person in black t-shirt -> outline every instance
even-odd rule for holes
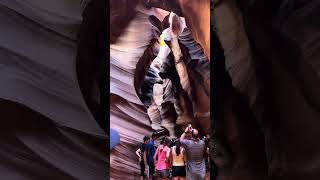
[[[146,178],[147,171],[146,173],[147,169],[146,167],[147,161],[147,156],[146,152],[148,143],[149,145],[150,138],[146,136],[143,138],[143,142],[140,147],[136,152],[136,154],[139,158],[140,166],[141,170],[140,172],[141,180],[144,180],[145,176]]]

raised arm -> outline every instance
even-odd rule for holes
[[[185,138],[186,133],[184,132],[180,137],[180,141],[183,141]]]
[[[190,133],[192,130],[192,128],[187,127],[184,132],[180,137],[180,142],[181,142],[185,139],[186,133]]]

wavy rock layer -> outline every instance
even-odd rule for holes
[[[187,25],[192,33],[193,37],[203,48],[205,53],[210,61],[210,4],[210,0],[200,0],[196,1],[192,0],[142,0],[151,7],[155,7],[160,8],[166,10],[170,12],[174,12],[178,15],[186,18]]]
[[[79,87],[76,72],[76,33],[82,20],[81,14],[83,10],[80,1],[11,1],[1,0],[0,5],[0,69],[0,82],[1,114],[6,117],[1,118],[2,124],[1,153],[0,172],[2,179],[105,179],[107,174],[105,168],[107,164],[107,158],[104,152],[106,136],[93,117],[86,104]]]
[[[134,75],[137,63],[154,36],[152,31],[153,27],[149,22],[148,17],[155,14],[154,9],[147,9],[141,5],[137,5],[136,9],[136,14],[123,31],[122,34],[115,43],[110,45],[110,103],[110,127],[120,132],[120,139],[121,143],[112,151],[110,159],[111,167],[110,177],[113,179],[126,179],[129,177],[133,177],[138,175],[139,166],[138,159],[135,154],[136,149],[138,149],[144,135],[151,135],[151,128],[146,109],[136,94],[136,91],[134,87]],[[118,27],[112,27],[112,23],[110,29]]]
[[[111,179],[119,179],[138,178],[139,170],[138,160],[135,153],[141,142],[144,135],[151,135],[151,124],[144,105],[139,98],[141,93],[139,88],[144,80],[144,76],[139,76],[142,74],[150,75],[149,79],[154,79],[154,72],[146,70],[153,59],[153,54],[157,52],[158,43],[152,44],[151,40],[158,37],[148,19],[149,15],[156,15],[160,19],[164,18],[159,16],[154,8],[147,9],[143,6],[138,4],[135,9],[133,19],[122,17],[121,14],[116,14],[117,10],[111,8],[111,12],[114,12],[111,18],[120,19],[124,18],[127,23],[122,22],[121,25],[111,25],[111,31],[120,31],[122,35],[112,35],[118,38],[116,42],[110,45],[110,49],[111,99],[111,107],[110,111],[111,117],[111,127],[119,131],[121,138],[121,143],[112,150],[111,159]],[[192,104],[195,110],[195,120],[202,133],[209,132],[210,123],[209,100],[210,78],[209,61],[202,49],[193,39],[189,30],[186,30],[182,35],[179,40],[184,49],[185,56],[186,70],[190,76],[192,86],[189,93]],[[170,101],[167,105],[163,105],[165,113],[161,114],[154,108],[150,108],[148,113],[153,116],[150,118],[157,121],[161,115],[166,121],[162,125],[168,125],[168,129],[172,131],[172,116],[168,116],[173,107],[169,108]],[[165,101],[170,100],[170,95],[169,91],[165,91]],[[142,101],[150,104],[150,100],[143,99]],[[159,128],[159,121],[158,124],[154,124],[153,128]],[[123,6],[127,8],[128,3],[123,2]],[[147,55],[150,59],[144,59],[143,55]],[[170,82],[167,87],[171,88]],[[150,97],[151,92],[147,91]],[[122,12],[119,8],[118,13]],[[141,79],[133,79],[137,77]]]

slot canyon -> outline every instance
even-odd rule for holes
[[[135,0],[119,1],[113,0],[111,4],[110,31],[110,128],[116,130],[120,135],[120,143],[111,150],[110,159],[110,178],[115,179],[124,179],[128,177],[139,178],[139,163],[135,152],[141,144],[144,136],[151,136],[152,131],[157,132],[160,137],[167,136],[174,138],[180,137],[184,129],[189,124],[199,129],[201,137],[210,133],[210,15],[210,1],[205,0],[197,1],[139,1]],[[183,65],[179,66],[173,63],[174,53],[170,53],[159,71],[166,75],[161,84],[156,83],[160,78],[158,70],[151,65],[159,50],[159,38],[161,33],[168,25],[169,12],[173,12],[184,18],[187,26],[178,39],[183,59]],[[199,13],[198,8],[204,9]]]

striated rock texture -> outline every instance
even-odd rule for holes
[[[116,8],[112,3],[119,3],[119,1],[111,1],[111,15],[111,22],[113,22],[113,18],[122,21],[127,25],[111,24],[110,29],[110,33],[121,31],[121,36],[118,36],[116,42],[110,45],[110,127],[116,130],[120,133],[120,144],[112,150],[110,158],[110,175],[111,179],[124,179],[131,177],[138,176],[139,168],[138,159],[135,154],[136,149],[138,149],[144,135],[151,135],[151,128],[148,116],[144,105],[140,100],[136,93],[134,86],[134,76],[137,63],[154,36],[152,31],[153,27],[148,20],[149,15],[155,15],[154,9],[147,9],[140,4],[134,5],[124,2]],[[122,9],[126,8],[131,10],[130,14],[135,14],[131,17],[121,13]],[[123,19],[124,18],[131,18],[129,19]]]
[[[319,141],[319,107],[320,99],[317,93],[320,89],[319,82],[319,46],[318,39],[320,26],[317,20],[319,16],[320,5],[319,1],[287,1],[263,0],[259,1],[231,0],[221,0],[215,4],[213,16],[215,32],[217,36],[216,41],[220,42],[221,50],[216,46],[215,50],[224,56],[213,57],[225,63],[214,66],[219,69],[220,81],[216,81],[217,90],[216,94],[217,100],[215,105],[221,107],[216,110],[217,118],[214,123],[218,126],[215,130],[216,140],[212,142],[212,146],[216,148],[214,158],[218,168],[218,179],[284,179],[318,179],[320,164],[318,160],[320,146],[315,142]]]
[[[171,136],[180,135],[179,128],[175,127],[176,133],[170,133],[174,130],[171,126],[172,121],[177,127],[177,122],[174,122],[177,115],[174,111],[172,95],[172,85],[165,79],[164,84],[165,90],[158,93],[164,93],[163,98],[159,98],[162,102],[162,110],[166,113],[161,114],[157,109],[156,105],[152,99],[154,82],[159,76],[154,69],[149,69],[149,66],[157,53],[159,44],[158,42],[159,32],[156,25],[149,22],[155,22],[149,18],[153,15],[161,20],[168,14],[162,14],[155,8],[146,7],[142,1],[134,3],[133,1],[111,1],[111,22],[122,21],[114,24],[111,23],[110,32],[111,39],[116,39],[110,45],[110,127],[120,132],[120,143],[112,150],[110,159],[111,169],[110,175],[111,179],[133,179],[139,176],[139,164],[135,152],[139,147],[142,141],[143,136],[147,135],[151,136],[152,128],[156,129],[160,126],[167,126]],[[195,126],[200,128],[202,134],[209,132],[210,128],[210,71],[209,60],[204,54],[203,50],[194,40],[190,30],[187,29],[179,39],[191,85],[190,91],[187,97],[191,103],[188,105],[193,109],[194,122]],[[166,119],[165,123],[156,122],[159,117]],[[157,124],[151,123],[148,114]],[[131,10],[122,14],[123,9]],[[148,113],[145,105],[149,106]]]
[[[106,5],[103,1],[91,1],[85,8],[80,0],[34,1],[0,0],[0,86],[1,135],[0,162],[0,175],[2,179],[106,179],[107,175],[106,168],[108,161],[105,151],[106,134],[93,117],[98,116],[100,107],[99,91],[90,89],[98,86],[97,81],[102,78],[87,65],[95,66],[101,62],[97,56],[104,56],[90,49],[86,54],[77,53],[78,46],[77,39],[82,39],[78,42],[81,50],[86,49],[82,43],[91,38],[95,39],[88,34],[88,22],[82,22],[83,19],[89,20],[101,18],[100,15],[104,14]],[[99,37],[103,37],[101,33],[101,24],[89,23],[93,31],[97,32]],[[83,79],[82,73],[86,73],[88,80]],[[100,41],[96,39],[97,44],[101,45]],[[82,60],[77,61],[83,54]]]
[[[174,12],[178,15],[182,17],[186,17],[186,21],[187,25],[192,33],[193,38],[203,47],[205,53],[210,61],[210,4],[210,0],[196,0],[198,1],[190,0],[143,0],[148,6],[160,8],[165,10]]]

